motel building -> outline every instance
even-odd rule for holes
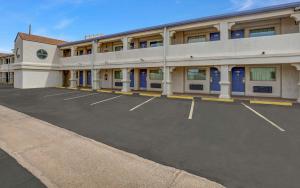
[[[14,64],[8,68],[7,64],[1,64],[1,77],[7,82],[7,76],[13,80],[15,88],[37,88],[62,86],[71,88],[86,87],[94,90],[105,89],[121,90],[122,92],[141,91],[153,91],[160,92],[164,95],[183,94],[213,94],[226,99],[234,96],[265,97],[270,97],[296,100],[300,103],[300,3],[298,2],[246,11],[207,17],[173,23],[102,36],[88,38],[84,40],[69,42],[23,33],[18,33],[15,40],[14,57]]]
[[[8,54],[0,53],[0,86],[2,85],[6,85],[13,86],[14,80],[13,81],[14,75],[14,71],[13,73],[12,65],[14,62],[14,54]]]

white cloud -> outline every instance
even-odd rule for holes
[[[66,19],[66,18],[61,20],[54,26],[54,30],[55,29],[59,30],[64,29],[71,25],[72,24],[74,20],[72,19]]]
[[[299,0],[263,0],[265,1],[257,0],[230,0],[232,7],[231,9],[239,11],[248,10],[254,8],[262,7],[267,6],[282,4],[294,2],[296,2]]]

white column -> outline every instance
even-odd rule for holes
[[[122,81],[123,85],[122,88],[122,92],[130,92],[130,69],[128,68],[123,68],[122,70],[122,74],[123,78]]]
[[[86,84],[87,78],[87,71],[85,70],[83,70],[83,87],[86,87],[87,83]]]
[[[122,38],[123,45],[123,49],[124,51],[128,50],[128,39],[129,38],[126,37]]]
[[[163,91],[163,95],[169,96],[173,95],[172,82],[172,73],[174,69],[173,67],[167,67],[163,70],[165,70],[164,73],[164,78],[166,79],[164,83]]]
[[[93,90],[97,90],[100,89],[100,70],[94,70],[96,69],[92,70],[92,88]]]
[[[231,30],[232,26],[236,24],[232,22],[223,22],[221,23],[213,26],[220,32],[220,38],[222,41],[227,40],[229,40],[229,30]]]
[[[70,88],[76,88],[77,86],[76,72],[78,71],[74,70],[71,70],[70,73],[71,73],[70,80]]]
[[[135,68],[134,71],[134,90],[139,90],[139,69]]]
[[[299,27],[299,33],[300,31],[300,13],[294,13],[296,14],[291,14],[291,18],[294,18],[297,23],[298,23]]]
[[[300,69],[298,70],[299,76],[298,89],[298,98],[297,102],[300,103]]]
[[[229,75],[230,69],[228,65],[222,65],[220,68],[221,78],[220,83],[221,89],[219,98],[223,98],[228,99],[226,98],[231,98],[230,91],[231,89],[230,88],[231,84],[229,79]]]
[[[12,72],[8,73],[10,74],[10,78],[9,83],[12,84],[13,82],[13,73]]]
[[[76,55],[75,51],[76,53],[76,47],[71,47],[71,56],[75,56]]]

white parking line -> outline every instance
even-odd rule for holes
[[[106,99],[99,101],[91,104],[89,105],[93,106],[97,104],[101,103],[115,99],[123,96],[124,95],[118,95],[118,96]]]
[[[195,104],[195,100],[192,100],[190,111],[188,119],[191,120],[193,116],[193,113]]]
[[[50,97],[57,96],[70,94],[75,93],[79,93],[77,92],[76,92],[72,91],[74,92],[69,92],[59,93],[46,95],[43,97]]]
[[[279,126],[270,120],[268,119],[264,116],[258,112],[254,110],[254,109],[243,103],[241,104],[251,111],[266,121],[276,128],[280,130],[282,132],[286,131]]]
[[[94,95],[98,95],[100,93],[91,93],[93,94],[82,95],[74,97],[63,99],[66,101],[76,99],[90,96]]]
[[[136,109],[149,102],[156,98],[157,97],[153,97],[144,102],[136,106],[129,110],[130,111],[134,111]]]

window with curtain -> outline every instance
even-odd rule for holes
[[[268,28],[254,29],[250,30],[249,36],[252,37],[268,36],[274,35],[276,34],[275,27],[272,27]]]
[[[191,36],[187,38],[187,42],[190,43],[205,42],[206,40],[206,36],[204,35],[199,35],[197,36]]]
[[[259,67],[255,68],[251,68],[250,73],[250,80],[253,81],[276,81],[276,68],[274,67]]]
[[[152,80],[163,80],[163,73],[161,69],[157,69],[155,70],[150,70],[149,79]]]
[[[163,46],[163,41],[154,41],[150,42],[150,47],[154,47]]]
[[[206,80],[206,70],[194,68],[192,69],[188,69],[187,74],[187,79],[190,80]]]
[[[114,71],[114,78],[117,79],[122,79],[122,71],[120,70],[116,70],[118,71]]]

